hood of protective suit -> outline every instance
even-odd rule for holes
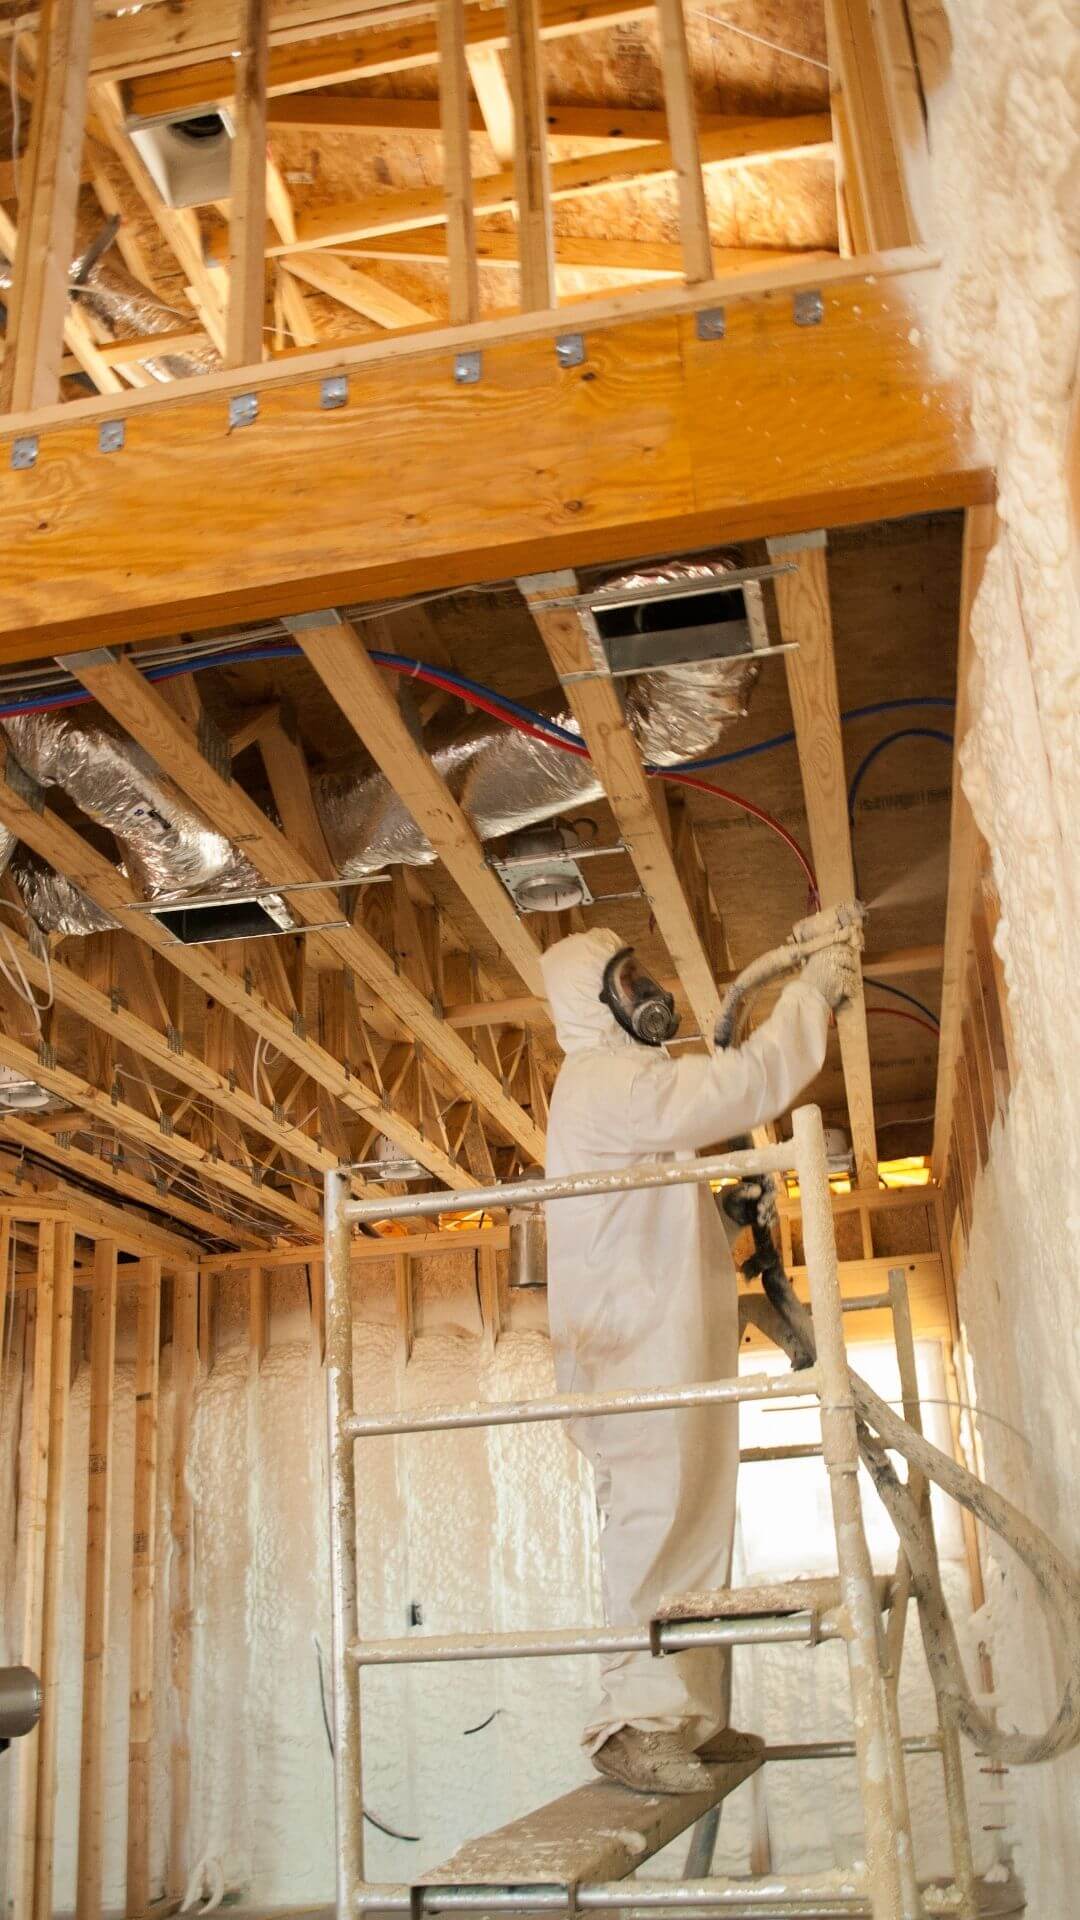
[[[567,1055],[596,1047],[635,1047],[638,1043],[619,1026],[610,1010],[599,998],[606,964],[628,944],[610,929],[596,929],[568,936],[555,944],[541,957],[541,968],[560,1046]]]

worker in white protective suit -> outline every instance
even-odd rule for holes
[[[823,1063],[829,1014],[853,990],[858,966],[846,946],[819,952],[783,991],[772,1014],[742,1046],[705,1055],[669,1057],[662,1045],[678,1025],[673,1003],[612,931],[594,930],[561,940],[542,957],[543,974],[559,1041],[566,1055],[553,1091],[547,1137],[547,1177],[588,1170],[616,1171],[644,1161],[685,1159],[782,1114]],[[559,1389],[589,1393],[736,1376],[738,1360],[738,1290],[727,1236],[708,1187],[690,1185],[564,1200],[547,1206],[549,1313]],[[729,1580],[738,1459],[738,1411],[735,1405],[581,1419],[571,1425],[571,1436],[593,1465],[602,1520],[601,1549],[606,1617],[613,1626],[650,1622],[664,1596],[725,1586]],[[643,1791],[688,1792],[711,1784],[698,1750],[707,1744],[710,1759],[742,1758],[761,1743],[726,1729],[729,1676],[725,1651],[706,1647],[663,1658],[641,1653],[610,1656],[603,1665],[603,1702],[582,1738],[597,1770]]]

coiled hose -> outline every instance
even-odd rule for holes
[[[1047,1535],[1015,1506],[925,1439],[849,1368],[860,1454],[901,1541],[909,1565],[927,1662],[944,1717],[992,1759],[1014,1767],[1056,1759],[1080,1744],[1080,1577]],[[931,1516],[896,1472],[886,1450],[900,1453],[912,1468],[965,1507],[1015,1552],[1034,1578],[1049,1612],[1057,1618],[1067,1677],[1057,1715],[1042,1735],[1003,1731],[992,1722],[972,1694],[943,1589]],[[815,1364],[816,1347],[811,1316],[797,1299],[775,1241],[775,1192],[772,1176],[760,1176],[726,1192],[722,1205],[735,1224],[752,1227],[755,1255],[743,1272],[760,1274],[767,1296],[787,1326],[794,1368]],[[799,963],[800,952],[790,945],[761,957],[732,983],[716,1024],[716,1045],[729,1046],[747,996]]]

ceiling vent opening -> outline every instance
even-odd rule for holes
[[[638,599],[631,594],[613,604],[595,604],[593,614],[612,674],[617,676],[744,655],[768,645],[759,586],[748,582],[729,588],[692,583],[691,589]]]
[[[219,943],[235,940],[275,936],[296,931],[295,925],[284,906],[275,907],[264,897],[238,896],[231,899],[153,907],[149,916],[184,945]]]
[[[161,194],[170,208],[183,209],[228,199],[231,191],[231,156],[233,125],[229,115],[223,110],[130,128],[131,138]]]

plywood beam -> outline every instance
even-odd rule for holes
[[[313,39],[272,48],[268,80],[269,93],[276,95],[433,66],[437,59],[437,31],[433,17],[380,26],[351,40]],[[218,55],[199,64],[179,65],[174,55],[162,72],[145,71],[146,62],[133,63],[130,40],[121,31],[110,54],[105,34],[98,30],[94,57],[95,73],[113,80],[125,79],[137,65],[126,92],[131,113],[141,117],[169,116],[209,109],[232,96],[236,69],[227,42]],[[540,20],[543,38],[558,38],[634,20],[652,10],[640,0],[545,0]],[[465,9],[465,44],[506,50],[510,41],[505,15],[476,0]],[[216,14],[215,38],[220,39],[220,13]],[[115,23],[122,29],[131,26],[127,20]]]
[[[546,139],[545,94],[540,28],[540,0],[507,0],[506,13],[509,32],[509,75],[513,114],[513,184],[523,310],[547,310],[556,305],[552,210],[552,189]]]
[[[349,622],[329,613],[323,626],[297,624],[293,631],[307,658],[465,896],[531,991],[542,992],[539,950],[500,881],[488,865],[476,833],[427,754],[412,736],[384,675],[372,663],[360,635]]]
[[[74,670],[102,705],[138,740],[208,819],[235,843],[242,844],[253,865],[270,883],[309,883],[324,878],[232,778],[215,770],[202,754],[197,738],[128,660],[116,659],[101,666],[80,655]],[[541,1136],[519,1106],[507,1097],[496,1079],[441,1020],[428,1001],[395,971],[392,958],[357,924],[326,928],[326,943],[360,978],[365,979],[415,1036],[520,1144],[539,1161],[543,1156]],[[332,922],[341,915],[333,892],[314,889],[289,896],[297,915],[305,921]]]
[[[854,900],[856,893],[846,798],[846,785],[825,544],[821,534],[818,544],[802,545],[796,541],[770,545],[770,553],[796,568],[773,581],[783,640],[797,649],[784,657],[813,858],[823,908]],[[859,991],[836,1015],[852,1140],[859,1186],[877,1187],[877,1156],[866,1010],[860,982]]]
[[[479,319],[479,292],[472,187],[469,108],[465,51],[464,0],[438,0],[437,21],[439,64],[439,126],[442,134],[450,324],[469,325]],[[499,55],[489,49],[476,49],[475,58],[499,60]]]
[[[94,1248],[94,1282],[91,1300],[90,1402],[89,1414],[87,1522],[83,1654],[82,1713],[76,1903],[76,1920],[100,1920],[102,1904],[105,1785],[103,1776],[110,1590],[112,1451],[117,1292],[117,1245],[113,1239],[100,1239]]]
[[[542,216],[545,200],[580,199],[622,187],[633,188],[679,175],[679,160],[669,140],[635,148],[620,144],[594,155],[559,161],[546,168],[548,185],[545,191],[539,164],[540,145],[534,140],[528,174],[522,166],[474,178],[471,187],[475,214],[499,213],[514,209],[524,192],[528,220],[539,239],[534,241],[537,272],[547,264],[547,226]],[[269,250],[278,255],[344,245],[356,239],[444,224],[447,208],[441,188],[408,188],[386,192],[352,204],[341,204],[298,218],[296,241],[274,243]],[[768,163],[778,158],[790,158],[832,146],[832,129],[827,115],[811,114],[786,118],[764,117],[731,118],[722,129],[702,136],[699,145],[701,164],[716,168]],[[695,260],[703,265],[699,237]]]
[[[39,17],[33,116],[23,186],[8,327],[8,344],[14,343],[14,354],[2,377],[5,403],[15,412],[57,401],[67,313],[86,111],[92,20],[91,0],[43,0]]]
[[[591,564],[828,524],[849,524],[987,500],[994,484],[960,389],[943,373],[935,321],[936,272],[904,255],[743,274],[698,290],[675,289],[561,308],[560,324],[587,332],[588,366],[570,375],[555,364],[548,318],[532,316],[274,363],[253,377],[221,374],[156,395],[131,394],[116,410],[131,426],[121,457],[98,458],[95,432],[110,402],[82,401],[30,422],[41,443],[35,468],[13,473],[7,446],[0,449],[0,661],[62,651],[65,640],[99,645],[103,619],[118,639],[389,596],[560,566]],[[462,345],[485,352],[480,388],[453,386],[451,356]],[[261,411],[252,427],[227,433],[227,398],[234,391],[256,391]],[[825,318],[819,327],[793,326],[791,296],[806,286],[822,291]],[[330,371],[348,377],[349,405],[330,413],[319,408],[319,378]],[[721,303],[728,323],[722,347],[697,338],[695,312]],[[172,503],[166,538],[158,506],[166,491]],[[190,482],[178,495],[171,482],[181,465]],[[402,501],[409,501],[408,539],[403,538]],[[711,425],[724,410],[723,437]]]
[[[234,134],[231,158],[229,225],[229,288],[225,363],[232,368],[252,365],[262,360],[265,295],[265,241],[267,210],[267,143],[266,96],[270,0],[241,0],[238,57],[235,63]]]
[[[603,658],[593,616],[568,604],[578,592],[573,574],[526,578],[519,582],[580,729],[659,930],[703,1035],[711,1036],[720,1002],[710,962],[676,869],[663,791],[648,779],[615,682],[598,668]]]
[[[943,1185],[948,1170],[950,1137],[955,1117],[957,1067],[962,1047],[962,1027],[968,959],[981,862],[981,841],[964,788],[959,757],[971,719],[971,673],[975,654],[970,630],[972,611],[981,583],[986,559],[995,537],[995,514],[991,507],[970,509],[965,517],[961,581],[945,939],[932,1162],[934,1178]]]
[[[148,1912],[151,1895],[151,1813],[155,1612],[158,1412],[160,1339],[161,1263],[155,1258],[138,1289],[136,1315],[134,1475],[132,1522],[132,1581],[130,1655],[125,1913],[133,1918]]]

